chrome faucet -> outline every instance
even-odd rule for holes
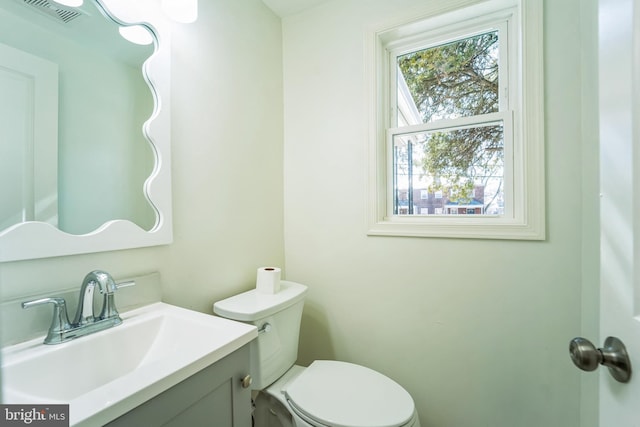
[[[21,303],[24,309],[35,306],[50,303],[54,305],[53,318],[47,335],[44,340],[44,344],[57,344],[119,325],[122,320],[115,306],[114,293],[118,288],[136,285],[133,281],[116,284],[110,274],[99,270],[94,270],[86,275],[81,286],[76,315],[73,322],[69,322],[66,305],[66,301],[62,298],[45,298]],[[103,296],[103,305],[99,316],[94,316],[94,295],[96,288]]]
[[[103,310],[99,318],[100,320],[108,317],[119,318],[119,315],[113,303],[113,295],[117,287],[113,279],[107,272],[96,270],[87,274],[84,279],[81,286],[78,305],[75,318],[73,323],[77,325],[83,325],[95,322],[94,309],[94,293],[97,287],[99,292],[104,295],[103,302]],[[108,297],[110,297],[109,304],[111,308],[108,312],[107,316],[103,317]]]

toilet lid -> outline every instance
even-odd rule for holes
[[[397,427],[405,425],[414,414],[414,402],[406,390],[389,378],[369,368],[344,362],[332,361],[315,361],[298,376],[285,390],[286,397],[294,408],[309,418],[323,424],[338,427]]]

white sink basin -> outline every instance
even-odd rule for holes
[[[121,314],[124,324],[62,344],[44,345],[41,338],[5,348],[2,352],[3,403],[51,404],[70,403],[70,425],[101,425],[125,413],[234,351],[257,337],[257,329],[253,326],[161,303],[156,303]]]

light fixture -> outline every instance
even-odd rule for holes
[[[182,23],[191,23],[196,21],[198,16],[198,0],[162,0],[161,4],[163,12],[166,14],[174,21]]]
[[[132,25],[128,26],[119,26],[119,32],[122,37],[131,42],[140,45],[148,45],[153,42],[153,38],[151,34],[148,29],[140,25]]]
[[[56,3],[69,7],[77,7],[82,6],[83,2],[83,0],[52,0]]]

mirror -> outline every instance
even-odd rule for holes
[[[157,27],[129,20],[125,23],[110,13],[102,0],[87,0],[80,8],[70,8],[48,0],[0,0],[0,87],[5,95],[0,103],[0,185],[0,261],[27,259],[163,244],[171,242],[170,178],[169,173],[168,57],[166,33],[161,43]],[[141,45],[126,41],[119,33],[120,28],[145,30],[151,44]]]

